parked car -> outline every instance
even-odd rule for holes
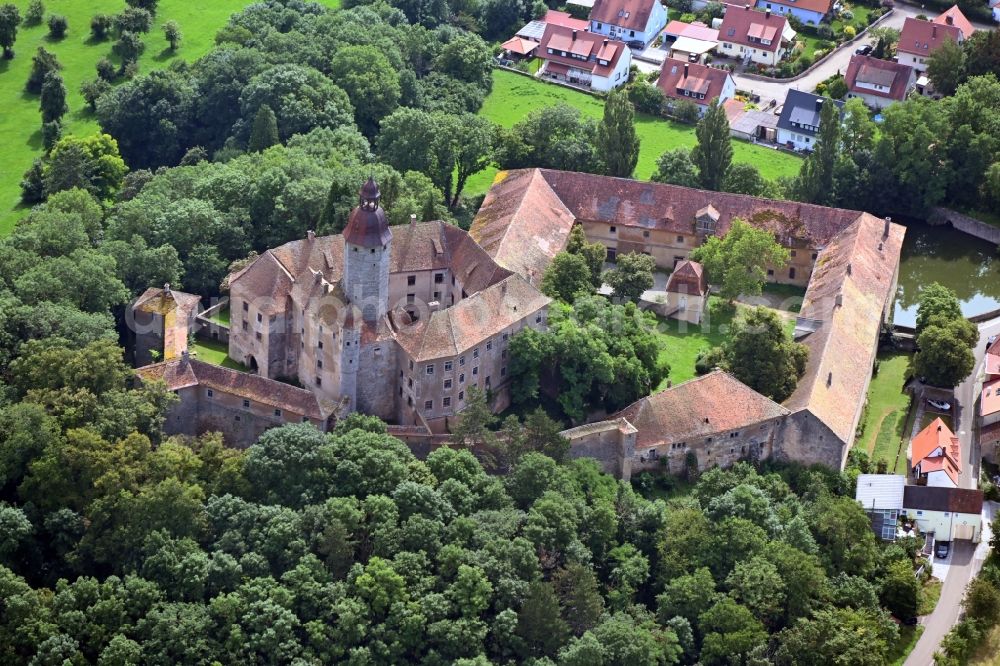
[[[935,551],[936,557],[940,559],[946,559],[950,551],[950,542],[937,542],[936,544]]]
[[[627,46],[633,49],[640,50],[644,50],[646,45],[642,40],[632,40],[627,42]]]
[[[939,411],[946,412],[950,411],[951,407],[950,403],[938,400],[928,399],[927,403]]]
[[[858,55],[867,56],[873,52],[873,45],[866,45],[856,49],[855,53]]]
[[[987,343],[987,347],[988,347],[992,346],[997,339],[1000,338],[1000,335],[993,335],[988,338]]]

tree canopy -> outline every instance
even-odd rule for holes
[[[719,287],[721,296],[732,301],[741,295],[752,296],[760,295],[770,269],[776,272],[783,270],[790,258],[790,252],[779,244],[771,232],[756,227],[736,217],[732,222],[729,231],[723,236],[712,235],[691,253],[691,259],[704,265],[710,283]]]

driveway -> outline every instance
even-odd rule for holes
[[[987,341],[990,336],[1000,334],[1000,317],[979,324],[980,338],[974,351],[975,359],[974,370],[967,379],[955,388],[955,425],[962,449],[966,454],[963,462],[960,480],[960,486],[964,488],[976,488],[978,479],[981,460],[981,453],[978,439],[977,420],[977,402],[981,393],[982,381],[982,369]]]

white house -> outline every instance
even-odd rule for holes
[[[1000,22],[1000,0],[990,0],[990,6],[992,13],[993,20],[996,22]]]
[[[559,25],[547,24],[539,48],[534,52],[543,61],[538,76],[589,88],[595,91],[606,92],[625,84],[628,80],[631,52],[625,43],[611,40],[601,35],[576,30]]]
[[[844,78],[848,88],[847,98],[860,98],[869,108],[880,110],[896,102],[904,100],[915,84],[915,74],[912,67],[895,62],[877,59],[870,56],[854,55],[851,59]]]
[[[923,532],[933,532],[936,541],[969,540],[976,542],[980,540],[982,529],[982,519],[983,493],[979,490],[917,486],[906,486],[904,492],[903,507],[907,517],[915,522]]]
[[[816,137],[819,131],[822,105],[826,103],[833,103],[842,108],[843,102],[823,97],[794,89],[789,89],[777,125],[777,143],[799,150],[812,150],[815,145]]]
[[[956,25],[941,24],[912,17],[907,17],[904,22],[897,45],[897,62],[911,67],[920,72],[926,71],[929,58],[944,42],[950,40],[960,44],[964,39],[962,31]]]
[[[644,48],[663,30],[667,22],[667,12],[660,0],[595,0],[589,16],[591,32],[626,42],[641,42]]]
[[[911,441],[910,448],[911,465],[914,477],[918,480],[922,480],[929,486],[958,488],[959,484],[962,462],[960,443],[958,438],[944,422],[941,418],[936,418]]]
[[[804,24],[818,25],[830,11],[833,4],[832,0],[757,0],[756,8],[772,10],[776,13],[794,16]]]

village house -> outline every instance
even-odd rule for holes
[[[678,264],[670,275],[665,288],[666,296],[666,311],[670,317],[694,324],[700,324],[709,295],[709,287],[703,266],[699,263],[687,259]]]
[[[589,16],[591,32],[644,48],[662,31],[667,22],[667,10],[659,0],[595,0]]]
[[[895,62],[877,59],[870,56],[854,55],[850,61],[844,78],[848,88],[847,98],[860,98],[870,109],[881,110],[896,102],[903,101],[915,85],[915,73],[912,67]]]
[[[990,0],[989,5],[992,15],[993,21],[1000,23],[1000,0]]]
[[[704,115],[712,101],[717,100],[721,104],[735,96],[736,83],[728,70],[709,67],[705,65],[667,58],[663,63],[656,85],[663,92],[670,104],[685,100],[696,104],[700,114]]]
[[[856,483],[856,499],[868,515],[873,532],[882,540],[893,541],[897,537],[898,519],[903,513],[903,503],[906,480],[904,476],[891,474],[859,474]]]
[[[771,67],[776,66],[785,56],[787,52],[786,44],[794,38],[795,34],[784,17],[767,10],[761,12],[754,10],[748,4],[741,7],[736,5],[726,5],[726,11],[719,28],[719,44],[717,51],[720,55],[740,60],[744,62],[752,62]]]
[[[960,441],[941,418],[936,418],[910,441],[910,462],[913,475],[916,481],[922,485],[958,488],[962,464]]]
[[[947,40],[961,44],[965,40],[960,28],[953,24],[922,20],[907,16],[900,33],[900,37],[896,47],[897,54],[896,59],[898,63],[909,66],[918,72],[925,72],[927,68],[927,63],[931,55]]]
[[[818,25],[832,9],[833,0],[757,0],[756,7],[760,9],[771,10],[776,13],[795,17],[804,24],[811,25]]]
[[[979,490],[944,487],[936,487],[907,485],[904,490],[903,510],[907,518],[914,521],[923,533],[933,533],[935,541],[967,540],[978,544],[982,534],[983,492]]]
[[[980,405],[979,439],[983,456],[995,461],[1000,459],[1000,338],[996,338],[987,348],[985,359],[985,376]]]
[[[581,31],[586,31],[590,25],[588,21],[574,18],[568,13],[549,9],[542,18],[530,21],[511,38],[504,42],[501,47],[506,55],[513,60],[521,60],[533,58],[544,34],[545,28],[549,24],[562,26]]]
[[[536,53],[543,62],[538,75],[542,77],[587,88],[600,92],[607,92],[627,83],[632,59],[630,49],[622,41],[613,41],[598,34],[583,32],[565,27],[548,24]]]
[[[601,176],[540,169],[499,172],[469,232],[494,260],[517,275],[539,276],[565,244],[573,224],[581,224],[589,240],[605,244],[610,262],[621,252],[649,253],[661,268],[678,269],[692,251],[710,235],[725,235],[735,217],[772,232],[792,254],[790,266],[768,272],[770,281],[808,285],[795,330],[795,338],[810,350],[806,370],[794,393],[782,405],[789,413],[781,417],[769,453],[774,457],[841,468],[853,441],[867,394],[881,329],[891,316],[904,228],[866,213]],[[629,408],[613,418],[564,433],[571,441],[571,455],[606,445],[605,457],[597,457],[613,474],[627,467],[618,456],[629,449],[628,438],[642,438],[642,428],[628,420]],[[685,442],[682,436],[660,431],[662,441]],[[719,404],[715,420],[721,419],[727,407]],[[681,386],[665,389],[668,394]]]
[[[823,103],[835,103],[841,110],[844,102],[797,90],[789,89],[782,110],[777,123],[777,143],[799,151],[814,150],[816,138],[819,132],[822,107]]]

